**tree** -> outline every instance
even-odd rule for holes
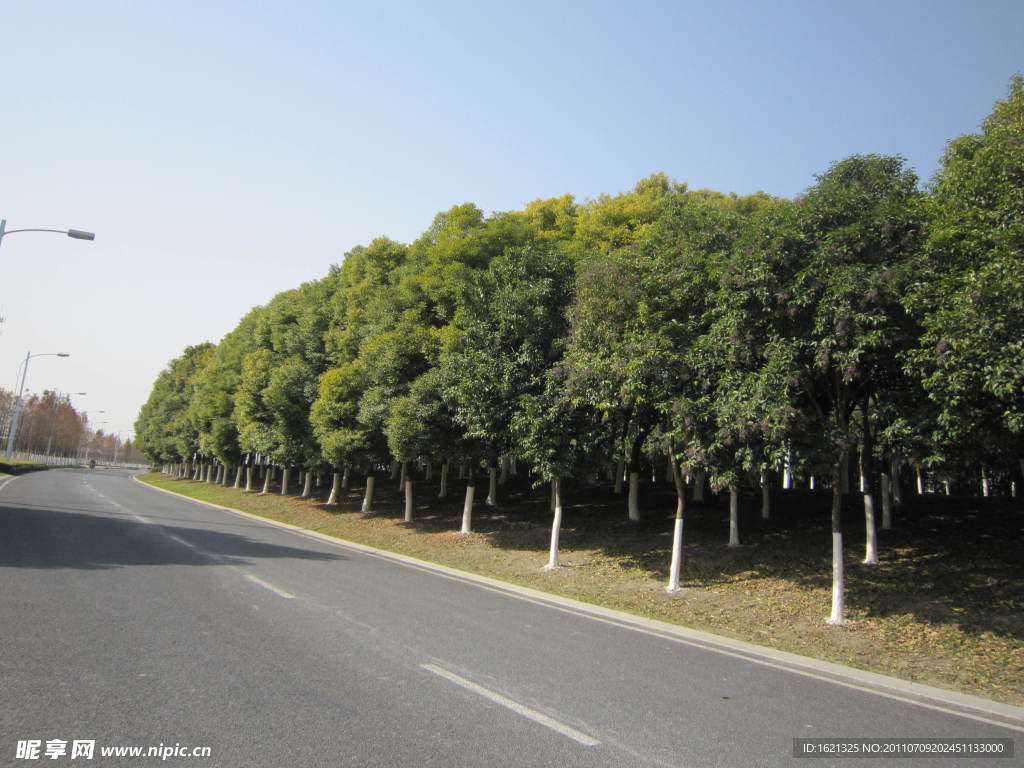
[[[198,345],[187,347],[181,356],[172,360],[157,378],[147,402],[143,405],[134,427],[138,448],[154,463],[189,461],[192,455],[200,450],[198,433],[189,417],[188,407],[193,397],[196,373],[205,365],[212,353],[213,345],[208,342]]]
[[[763,317],[774,325],[763,334],[779,339],[772,352],[790,366],[789,379],[799,388],[817,447],[812,456],[819,468],[832,468],[833,601],[830,624],[845,621],[843,598],[843,555],[841,521],[841,477],[854,441],[851,420],[857,410],[867,419],[873,401],[885,397],[883,372],[892,368],[913,337],[913,325],[900,303],[911,275],[910,265],[923,235],[916,176],[904,167],[902,157],[853,156],[831,166],[793,210],[782,209],[765,224],[758,256],[761,285],[754,287],[769,309]],[[866,467],[865,515],[868,538],[867,562],[873,560],[874,515],[871,466]]]
[[[919,376],[939,410],[940,440],[961,449],[1001,443],[1016,453],[1024,473],[1024,230],[1024,77],[1017,75],[1011,81],[1007,100],[997,102],[979,134],[963,136],[949,143],[940,168],[932,182],[928,204],[929,238],[917,268],[920,273],[907,302],[923,327],[919,345],[909,357],[909,373]]]
[[[510,249],[492,261],[487,269],[464,286],[455,320],[460,334],[443,361],[456,422],[463,426],[467,437],[479,442],[490,471],[489,503],[496,503],[496,461],[515,447],[511,429],[514,417],[524,399],[544,391],[546,371],[561,358],[561,348],[566,330],[565,309],[569,303],[574,284],[572,266],[567,257],[555,251],[525,247]]]

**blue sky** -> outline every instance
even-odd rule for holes
[[[250,307],[326,272],[349,248],[383,234],[407,242],[420,234],[438,211],[469,200],[487,211],[516,209],[532,199],[570,193],[580,200],[626,190],[658,170],[698,188],[795,196],[831,163],[855,153],[902,154],[926,182],[937,168],[946,141],[977,128],[1024,64],[1024,4],[1020,0],[964,2],[522,2],[504,5],[466,2],[93,2],[7,3],[0,49],[0,215],[9,227],[85,228],[98,234],[93,244],[30,232],[4,238],[0,257],[0,386],[13,388],[19,363],[27,352],[67,351],[73,357],[32,360],[27,388],[90,392],[73,400],[80,409],[106,410],[104,427],[127,436],[158,372],[187,345],[221,339]]]

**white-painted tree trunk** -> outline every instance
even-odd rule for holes
[[[694,490],[693,499],[695,502],[700,501],[704,501],[704,497],[706,474],[703,469],[698,469],[694,475]]]
[[[834,481],[832,507],[832,604],[831,613],[828,623],[835,625],[845,624],[843,555],[842,535],[840,523],[841,503],[841,492],[838,483]]]
[[[412,478],[407,476],[404,484],[405,506],[405,512],[404,519],[407,523],[413,521],[414,506],[413,491],[413,482]]]
[[[918,495],[924,495],[924,483],[923,474],[920,466],[916,466],[915,469],[916,472],[917,490]]]
[[[866,532],[866,544],[865,557],[862,564],[878,565],[876,522],[875,523],[874,501],[874,497],[869,488],[863,495],[864,508]]]
[[[270,467],[266,467],[264,471],[264,481],[263,488],[260,495],[265,495],[269,493],[273,474]]]
[[[740,547],[738,510],[739,488],[737,484],[734,483],[729,485],[729,504],[730,512],[729,535],[728,547]]]
[[[489,466],[489,492],[485,502],[486,505],[491,506],[497,506],[497,469],[493,466]]]
[[[640,521],[640,515],[638,501],[638,487],[639,473],[634,471],[629,473],[628,502],[628,508],[627,506],[628,518],[631,521]]]
[[[290,477],[290,468],[286,466],[283,469],[280,495],[287,495]]]
[[[311,471],[307,470],[305,474],[305,478],[303,490],[300,498],[308,498],[312,495],[313,474]]]
[[[677,493],[677,503],[673,529],[673,539],[669,580],[666,591],[671,594],[676,593],[679,589],[681,570],[682,545],[685,509],[685,486],[677,463],[670,454],[669,458]]]
[[[831,613],[828,623],[835,625],[845,624],[843,568],[843,545],[841,532],[832,532],[832,547],[833,551],[832,562],[833,577],[832,590],[832,604]]]
[[[462,521],[460,533],[464,534],[468,534],[472,532],[472,515],[475,490],[475,484],[470,481],[466,488]]]
[[[245,466],[245,475],[246,479],[244,491],[247,493],[253,492],[253,468],[250,466]]]
[[[375,476],[371,474],[367,476],[364,498],[362,503],[361,512],[366,513],[371,512],[375,480]]]
[[[409,475],[408,468],[408,462],[403,460],[400,464],[399,483],[400,488],[404,489],[405,484],[407,479]]]
[[[620,456],[617,461],[615,478],[614,493],[617,495],[621,495],[623,491],[623,483],[625,468],[625,462],[624,457]]]
[[[448,476],[450,461],[446,459],[442,465],[441,472],[440,487],[438,499],[439,498],[443,499],[447,497],[447,488]]]
[[[503,455],[500,460],[500,474],[498,480],[498,485],[503,485],[507,482],[509,474],[509,459],[507,455]]]
[[[765,520],[770,519],[771,503],[771,496],[769,474],[767,470],[761,470],[760,477],[762,495],[761,518]]]
[[[981,473],[982,496],[986,498],[991,495],[991,483],[985,467],[982,466]]]
[[[349,484],[349,469],[347,465],[343,470],[340,489],[347,489]]]
[[[337,505],[338,494],[341,483],[341,472],[334,471],[332,478],[332,486],[326,505],[331,506]]]
[[[554,478],[551,483],[553,502],[553,520],[549,551],[549,558],[548,562],[544,567],[545,570],[553,570],[559,567],[558,559],[560,531],[563,514],[563,509],[561,497],[561,487],[560,478]]]
[[[882,510],[882,530],[890,530],[892,522],[892,504],[890,479],[888,473],[881,473],[881,480]]]
[[[946,478],[944,481],[944,485],[945,495],[948,497],[952,495],[951,484],[950,479]]]
[[[788,490],[792,489],[794,486],[794,480],[792,470],[792,457],[791,452],[787,451],[784,461],[783,474],[783,481],[782,485],[783,489]]]

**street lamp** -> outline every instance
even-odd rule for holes
[[[40,353],[34,354],[28,353],[26,357],[19,368],[20,382],[18,390],[18,395],[12,413],[8,431],[8,437],[6,451],[6,458],[10,459],[12,454],[14,439],[22,408],[22,395],[24,390],[25,380],[29,360],[34,357],[45,356],[70,357],[70,353]]]
[[[83,240],[95,240],[95,233],[74,229],[61,230],[32,228],[9,230],[6,229],[6,219],[0,220],[0,245],[5,235],[21,232],[52,232],[61,234],[65,234],[71,238]]]

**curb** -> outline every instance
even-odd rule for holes
[[[1008,728],[1024,733],[1024,708],[954,691],[917,683],[746,642],[552,594],[338,538],[228,507],[198,500],[183,494],[150,485],[133,476],[133,480],[148,488],[220,511],[227,512],[324,542],[484,588],[493,591],[613,625],[825,681],[975,720]]]

